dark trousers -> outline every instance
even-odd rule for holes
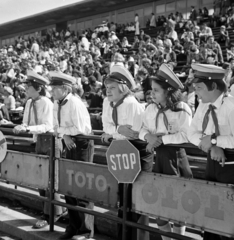
[[[177,151],[179,150],[178,148],[161,146],[157,148],[156,149],[156,154],[154,166],[153,168],[153,172],[158,173],[166,174],[169,175],[174,175],[178,176],[179,175],[177,163]]]
[[[73,138],[73,140],[76,144],[76,149],[69,150],[65,147],[65,143],[64,146],[63,157],[67,159],[72,159],[70,160],[78,161],[93,162],[94,147],[94,143],[93,140],[85,140]],[[79,212],[74,210],[68,209],[69,220],[69,224],[66,228],[66,232],[77,234],[80,230],[80,232],[86,230],[84,224],[84,220],[85,218],[84,213]],[[66,203],[74,206],[78,206],[85,207],[86,203],[88,203],[87,201],[83,201],[73,197],[69,196],[65,196]]]
[[[212,160],[209,151],[207,158],[207,163],[205,175],[207,180],[216,182],[225,183],[234,184],[234,164],[232,165],[226,165],[223,167],[216,161]],[[206,232],[205,231],[203,240],[234,240],[234,238],[230,238],[216,234],[208,232]],[[229,154],[225,153],[226,159],[227,157],[226,162],[230,161],[229,162],[234,160],[234,154]]]

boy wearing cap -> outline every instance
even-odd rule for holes
[[[145,144],[140,144],[131,140],[137,139],[142,125],[142,115],[144,111],[144,106],[138,102],[135,98],[131,93],[131,89],[134,89],[135,85],[135,82],[130,72],[124,67],[120,65],[114,65],[110,70],[110,74],[105,81],[106,91],[107,98],[104,99],[103,108],[102,120],[104,133],[102,136],[102,141],[108,142],[112,138],[119,140],[122,139],[127,139],[139,150],[140,154],[142,169],[144,171],[151,171],[153,162],[153,154],[145,152]],[[139,231],[138,237],[141,239],[147,239],[149,234],[143,231]],[[147,217],[139,219],[139,216],[135,216],[139,222],[145,224],[147,221]],[[122,193],[122,184],[120,184],[120,196]],[[120,206],[122,203],[122,197],[120,197]],[[121,229],[119,229],[119,237],[121,234]],[[119,215],[121,218],[121,211],[119,211]],[[134,239],[138,239],[138,238],[131,238]]]
[[[82,161],[91,162],[93,161],[93,142],[88,140],[84,139],[75,138],[75,136],[82,135],[87,135],[91,134],[92,129],[91,127],[90,116],[84,104],[81,99],[77,97],[72,94],[72,87],[75,83],[75,79],[69,75],[59,72],[50,72],[49,74],[51,78],[52,94],[55,101],[54,104],[54,133],[56,137],[62,139],[63,146],[63,157],[74,160],[78,159]],[[84,226],[84,214],[77,211],[72,210],[68,210],[69,218],[69,225],[67,226],[65,234],[58,239],[71,239],[74,235],[83,233],[88,231]],[[85,206],[82,202],[73,197],[65,196],[66,203],[76,206]]]
[[[195,72],[195,77],[193,81],[196,93],[200,99],[200,103],[197,109],[188,132],[188,138],[190,142],[197,146],[202,150],[207,153],[207,162],[205,176],[207,180],[217,182],[232,184],[234,183],[234,163],[230,164],[227,162],[232,162],[234,155],[224,149],[234,149],[234,98],[227,93],[227,87],[223,79],[225,74],[225,70],[216,66],[200,64],[192,64],[192,67]],[[229,238],[211,233],[205,231],[204,238],[206,240],[225,239],[229,239]]]
[[[177,156],[178,152],[184,154],[181,149],[175,148],[164,147],[164,145],[171,144],[181,144],[187,142],[186,134],[192,119],[192,113],[188,105],[182,101],[182,96],[181,89],[183,89],[183,85],[167,64],[162,64],[156,75],[151,77],[152,83],[152,95],[154,103],[148,106],[143,116],[143,126],[138,137],[147,143],[146,151],[154,153],[156,147],[156,154],[153,172],[170,175],[174,175],[179,176],[177,161]],[[163,231],[172,232],[172,230],[169,222],[159,219],[157,219],[158,228]],[[174,223],[173,232],[184,235],[185,231],[185,227]],[[162,236],[162,240],[169,240],[170,238]]]
[[[42,148],[38,145],[41,143],[39,139],[41,133],[52,132],[53,130],[53,104],[50,99],[46,97],[45,85],[49,85],[49,81],[40,75],[33,71],[29,70],[27,73],[27,95],[29,99],[26,104],[23,119],[23,123],[14,127],[13,131],[16,135],[21,132],[25,132],[32,133],[34,142],[38,142],[36,149],[36,153],[41,154],[45,154],[49,155],[50,148]],[[40,220],[38,220],[36,224],[32,227],[39,229],[44,227],[48,225],[49,217],[49,204],[45,203],[43,206],[43,211],[44,213]],[[59,206],[55,206],[55,210],[54,215],[55,220],[56,222],[63,213],[63,208]],[[43,190],[38,189],[41,196],[48,196],[50,192]],[[60,195],[54,194],[55,199],[60,200]]]

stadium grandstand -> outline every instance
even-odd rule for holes
[[[70,239],[77,234],[87,232],[93,236],[94,220],[89,214],[94,214],[102,218],[101,213],[114,210],[115,217],[109,217],[118,227],[115,232],[105,223],[100,228],[105,230],[105,225],[111,229],[108,233],[112,238],[149,240],[148,230],[158,234],[159,239],[168,240],[175,239],[188,240],[192,231],[196,230],[195,238],[207,240],[220,239],[233,239],[233,198],[234,170],[233,158],[234,138],[234,0],[163,0],[159,1],[137,0],[87,0],[5,23],[0,25],[0,142],[1,181],[9,182],[34,191],[40,201],[44,201],[42,218],[34,220],[33,228],[42,229],[49,225],[52,232],[55,223],[67,213],[65,207],[69,208],[68,215],[70,220],[64,234],[58,233],[58,239]],[[114,163],[115,156],[123,156],[123,165],[129,166],[124,147],[111,148],[112,144],[123,140],[135,149],[139,159],[137,173],[131,180],[121,182],[111,171],[110,162]],[[28,160],[32,161],[33,171],[21,171]],[[121,167],[120,161],[111,170]],[[43,168],[48,178],[41,175]],[[154,227],[149,229],[149,219]],[[106,209],[96,210],[97,205]],[[5,160],[1,158],[5,148]],[[133,166],[136,158],[130,158]],[[43,163],[38,166],[38,157]],[[54,160],[58,160],[59,169]],[[3,192],[8,190],[0,186]],[[124,175],[122,170],[117,173]],[[85,225],[89,219],[90,225]]]

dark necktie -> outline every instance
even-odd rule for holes
[[[111,101],[110,105],[113,109],[112,114],[112,118],[114,123],[117,128],[118,124],[118,116],[117,107],[121,105],[122,104],[124,100],[129,94],[126,95],[121,99],[114,105],[113,101],[112,103]]]
[[[155,126],[156,124],[156,129],[157,131],[158,123],[158,119],[160,114],[163,114],[163,118],[164,124],[167,130],[168,130],[168,123],[169,125],[167,117],[165,113],[166,110],[167,112],[168,108],[169,107],[164,107],[163,109],[161,105],[157,105],[158,107],[158,111],[156,117]]]
[[[218,121],[217,116],[215,112],[216,107],[210,104],[208,109],[204,117],[202,125],[202,133],[203,135],[207,127],[209,120],[209,114],[211,113],[212,118],[215,126],[215,132],[216,136],[219,136],[220,135]]]
[[[30,126],[31,116],[31,109],[33,108],[34,117],[35,123],[35,125],[38,125],[37,111],[36,106],[36,100],[37,102],[40,98],[41,100],[41,96],[37,97],[39,98],[33,99],[32,98],[29,109],[28,122],[28,126]]]
[[[61,118],[61,110],[62,106],[63,106],[67,103],[68,99],[64,99],[66,100],[58,101],[58,110],[57,114],[59,115],[57,115],[59,126],[60,128]]]

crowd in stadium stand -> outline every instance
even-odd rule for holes
[[[44,127],[45,123],[40,125],[37,120],[43,122],[44,118],[49,118],[49,114],[37,116],[35,100],[51,107],[54,117],[49,119],[49,128],[60,141],[64,140],[67,150],[65,157],[69,158],[70,151],[74,150],[73,159],[77,160],[76,149],[86,150],[71,137],[82,134],[91,134],[92,129],[104,130],[101,139],[106,143],[112,138],[133,140],[140,139],[148,145],[138,145],[142,166],[142,170],[171,175],[179,175],[177,171],[177,153],[184,154],[185,150],[181,148],[164,148],[163,144],[181,144],[191,142],[207,154],[207,173],[212,172],[205,178],[208,180],[234,184],[233,175],[234,165],[224,166],[226,160],[230,161],[234,158],[225,153],[226,148],[234,149],[233,132],[234,101],[232,96],[227,95],[226,86],[234,97],[234,45],[230,42],[234,20],[234,8],[231,1],[214,1],[214,14],[210,16],[207,8],[197,9],[192,5],[189,19],[185,20],[180,12],[172,13],[168,17],[162,16],[155,17],[153,12],[147,22],[146,28],[141,28],[138,14],[135,15],[134,22],[126,24],[121,24],[105,21],[93,30],[88,29],[78,36],[68,28],[60,32],[49,29],[45,35],[26,38],[19,36],[14,45],[4,46],[0,51],[0,118],[1,124],[7,124],[15,121],[14,113],[22,113],[25,107],[29,123],[17,125],[14,129],[14,133],[29,132],[35,135],[47,131]],[[167,232],[171,231],[171,225],[163,219],[157,222],[160,230]],[[185,225],[174,224],[173,231],[184,235]],[[77,231],[67,229],[65,236],[59,239],[70,239]],[[31,114],[34,110],[35,121],[30,126]],[[37,228],[45,227],[47,219],[43,222],[39,222]],[[27,101],[30,86],[33,97]],[[35,131],[34,127],[43,126],[43,130]],[[214,27],[219,28],[219,33],[214,35]],[[72,198],[67,195],[66,201],[72,202]],[[75,219],[73,214],[70,210],[69,217]],[[212,122],[209,122],[209,114],[212,115]],[[132,127],[127,122],[130,118],[132,122]],[[46,97],[42,94],[46,87]],[[42,113],[44,105],[39,105]],[[211,236],[203,239],[216,239]],[[53,99],[51,92],[56,92]],[[222,46],[227,49],[222,52]],[[28,77],[33,82],[26,81]],[[54,106],[49,99],[54,100]],[[71,108],[75,112],[68,112]],[[89,119],[91,115],[91,128]],[[212,173],[217,170],[217,175]],[[164,240],[170,239],[163,236]],[[197,111],[199,100],[201,100]],[[89,110],[89,116],[86,106]]]
[[[162,63],[166,63],[174,70],[180,61],[185,63],[182,69],[175,74],[183,80],[186,87],[185,99],[194,111],[195,107],[195,94],[190,83],[193,76],[191,68],[191,63],[195,62],[211,64],[222,66],[228,69],[226,80],[228,85],[232,90],[234,61],[234,47],[230,42],[228,30],[234,24],[234,9],[229,5],[224,5],[220,2],[214,1],[214,14],[210,17],[207,8],[195,9],[192,5],[189,19],[185,20],[180,12],[170,14],[167,18],[163,16],[156,17],[152,14],[146,25],[149,30],[155,37],[145,34],[144,29],[140,29],[139,18],[136,13],[134,22],[126,24],[116,24],[112,22],[105,21],[93,30],[88,29],[78,36],[68,28],[64,31],[58,32],[54,30],[47,31],[46,35],[42,37],[29,37],[19,36],[14,45],[3,46],[0,53],[1,93],[1,120],[10,121],[10,111],[17,109],[22,109],[27,98],[24,83],[27,73],[27,69],[31,69],[47,78],[50,70],[60,71],[75,77],[77,81],[73,91],[80,96],[89,108],[101,108],[105,90],[104,80],[109,73],[111,67],[115,64],[123,65],[131,72],[135,79],[137,87],[133,90],[138,101],[144,102],[151,89],[149,76],[155,74]],[[218,38],[214,38],[211,27],[220,27],[220,32]],[[133,42],[129,42],[128,36],[135,35]],[[222,52],[220,44],[226,46],[226,51]],[[48,87],[48,97],[50,91]]]

